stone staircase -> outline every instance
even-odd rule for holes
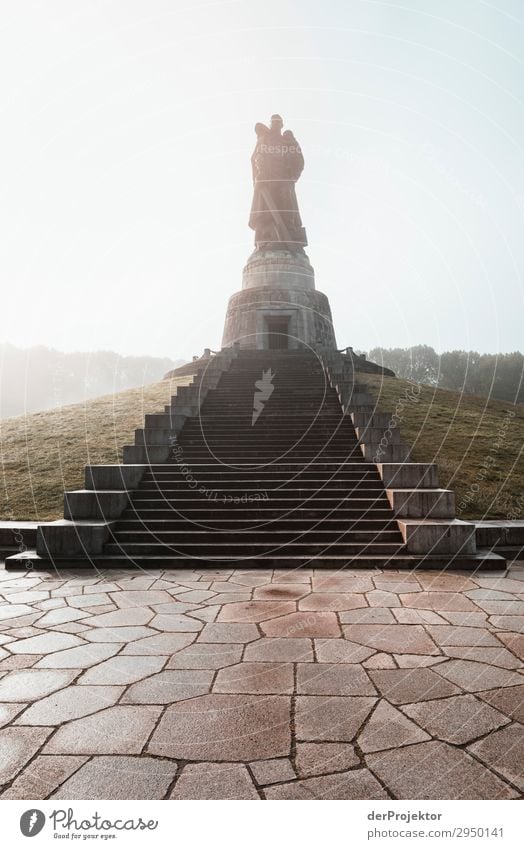
[[[64,520],[39,526],[36,552],[10,557],[6,565],[19,568],[20,561],[76,565],[162,567],[207,563],[265,567],[306,566],[342,568],[346,566],[496,568],[504,565],[503,559],[489,553],[475,553],[475,525],[454,519],[454,493],[438,488],[438,472],[435,464],[412,463],[398,428],[390,428],[391,414],[376,412],[374,399],[350,368],[346,358],[334,351],[242,350],[229,347],[211,359],[194,378],[192,385],[180,388],[163,412],[146,416],[145,427],[135,432],[135,445],[125,446],[121,466],[86,466],[86,489],[64,494]]]

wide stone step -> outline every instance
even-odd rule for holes
[[[272,551],[287,555],[314,556],[324,554],[354,555],[361,554],[380,554],[385,555],[399,553],[404,550],[404,546],[393,543],[316,543],[291,543],[287,542],[282,544],[254,543],[230,543],[222,544],[218,542],[209,545],[188,543],[171,547],[166,544],[150,542],[146,543],[126,543],[122,545],[115,543],[107,543],[104,548],[104,553],[108,555],[120,553],[124,550],[127,555],[167,555],[171,552],[201,557],[216,557],[221,555],[223,559],[234,559],[266,554]]]
[[[320,517],[318,519],[306,518],[298,519],[282,518],[282,513],[272,519],[263,518],[258,521],[252,518],[221,518],[211,513],[209,521],[204,520],[192,519],[185,517],[176,519],[128,518],[121,518],[115,525],[115,532],[141,530],[146,529],[155,534],[159,531],[171,531],[182,530],[193,531],[198,529],[201,521],[204,530],[209,529],[224,530],[241,529],[246,530],[269,527],[276,522],[279,530],[305,531],[314,530],[324,530],[332,532],[359,531],[392,531],[398,533],[398,525],[395,520],[381,519],[367,519],[358,517],[352,520]]]

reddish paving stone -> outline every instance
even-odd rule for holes
[[[433,666],[448,659],[446,656],[432,656],[401,654],[395,654],[393,656],[397,665],[401,668],[413,668]]]
[[[284,615],[295,611],[295,602],[290,602],[252,601],[224,605],[217,619],[218,622],[261,623]]]
[[[370,670],[369,673],[373,681],[384,697],[395,704],[403,704],[426,700],[446,697],[458,693],[460,689],[439,677],[432,669],[422,668],[414,669],[377,670]]]
[[[209,693],[214,674],[213,670],[166,670],[136,683],[130,686],[121,700],[121,704],[169,704]]]
[[[25,766],[28,761],[32,758],[52,732],[53,728],[48,727],[28,728],[9,727],[0,730],[0,784],[4,784],[12,780]]]
[[[298,605],[300,611],[325,611],[330,612],[345,611],[361,607],[366,604],[362,594],[342,593],[313,593],[302,599]]]
[[[356,577],[338,573],[338,576],[320,575],[316,575],[312,580],[312,588],[315,593],[339,592],[350,593],[365,593],[374,590],[374,585],[370,577]]]
[[[254,600],[284,601],[295,601],[302,598],[307,595],[310,591],[309,585],[304,585],[299,583],[283,584],[274,583],[255,589],[253,596]]]
[[[180,800],[186,799],[201,800],[221,799],[238,800],[260,799],[247,769],[243,764],[235,763],[203,763],[201,764],[189,764],[185,767],[169,798]]]
[[[397,594],[387,590],[376,589],[366,594],[367,603],[372,607],[388,608],[401,607],[401,603]]]
[[[92,684],[99,685],[125,685],[133,683],[160,671],[166,662],[167,658],[163,656],[125,656],[119,655],[103,662],[85,671],[78,680],[77,684],[86,685]]]
[[[384,653],[377,653],[362,663],[363,667],[367,669],[379,669],[398,668],[392,656]]]
[[[389,581],[384,573],[374,580],[375,588],[382,590],[395,593],[395,594],[416,592],[417,591],[422,591],[416,579],[412,580],[411,579],[392,575]]]
[[[359,664],[305,664],[297,663],[297,693],[307,695],[361,696],[376,695],[376,691],[368,676]]]
[[[466,627],[442,625],[433,626],[429,625],[427,629],[435,643],[441,646],[492,646],[501,647],[500,643],[497,639],[491,632],[484,628]]]
[[[524,726],[519,723],[512,723],[468,747],[468,751],[472,753],[489,767],[495,770],[522,791],[524,791]]]
[[[74,670],[42,670],[32,669],[28,670],[15,670],[10,672],[0,680],[0,701],[5,700],[9,702],[21,702],[34,701],[62,688],[70,684],[78,673]]]
[[[478,611],[478,607],[470,600],[461,594],[453,592],[435,592],[424,592],[403,594],[400,596],[403,606],[407,607],[418,608],[440,611],[445,611],[449,610],[465,612],[470,611]]]
[[[16,725],[57,725],[67,721],[92,714],[104,708],[110,707],[116,703],[123,691],[123,687],[111,686],[77,686],[73,685],[50,695],[34,703],[16,720]]]
[[[177,768],[176,762],[151,758],[131,756],[97,756],[83,766],[52,795],[51,799],[97,799],[124,800],[163,799],[174,779]]]
[[[477,585],[469,577],[460,575],[454,575],[449,572],[441,573],[433,573],[424,571],[417,574],[417,579],[424,590],[429,590],[432,592],[445,591],[443,592],[461,593],[466,591],[475,589]]]
[[[441,611],[441,616],[451,625],[486,628],[487,623],[487,614],[482,612],[471,612],[451,611],[447,610],[445,611]]]
[[[428,655],[437,654],[439,651],[422,626],[416,625],[343,625],[344,636],[348,639],[389,653],[423,654]]]
[[[261,638],[261,639],[247,646],[244,655],[244,661],[249,661],[314,662],[314,657],[311,639],[303,638],[291,639],[271,638]]]
[[[497,687],[513,686],[522,683],[522,677],[516,673],[475,661],[459,660],[451,660],[438,666],[438,673],[468,692],[476,692]]]
[[[293,666],[289,663],[259,662],[245,662],[219,670],[213,688],[213,692],[222,693],[285,694],[293,692]]]
[[[269,760],[253,762],[250,766],[253,774],[258,784],[263,785],[267,785],[295,779],[296,775],[292,765],[289,759],[273,759]]]
[[[524,683],[513,687],[483,691],[477,693],[478,697],[489,703],[507,716],[524,724]]]
[[[358,769],[310,779],[269,787],[264,792],[267,799],[329,800],[382,799],[390,798],[379,783],[367,769]]]
[[[168,707],[153,735],[148,746],[148,751],[152,754],[186,760],[249,761],[289,756],[291,744],[290,723],[290,698],[286,696],[272,696],[230,695],[214,693]]]
[[[492,665],[508,669],[519,669],[521,665],[518,659],[510,652],[503,648],[487,647],[465,647],[443,646],[443,651],[448,657],[465,659],[482,662]]]
[[[382,700],[377,706],[358,737],[358,746],[365,753],[395,748],[431,739],[428,735],[399,711],[386,701]]]
[[[175,653],[167,664],[167,669],[204,669],[215,670],[238,663],[241,659],[243,648],[241,644],[225,643],[213,644],[195,643]]]
[[[375,650],[344,639],[330,639],[324,640],[318,639],[314,641],[317,658],[318,662],[329,663],[357,663],[362,661],[374,654]]]
[[[461,695],[443,699],[432,700],[417,704],[404,705],[403,710],[434,737],[458,745],[466,743],[500,727],[508,723],[507,717],[471,695]]]
[[[367,717],[376,702],[376,698],[344,696],[340,697],[312,696],[297,696],[295,725],[297,739],[301,741],[333,741],[348,742],[352,740]]]
[[[117,705],[90,716],[68,722],[60,727],[46,745],[44,750],[44,754],[139,754],[150,735],[161,712],[161,707],[151,706],[129,706]]]
[[[395,618],[400,624],[443,625],[447,625],[448,623],[444,618],[433,611],[425,610],[424,609],[420,610],[409,608],[397,608],[392,611]]]
[[[261,628],[266,637],[310,637],[314,638],[321,637],[340,637],[340,628],[335,614],[323,612],[296,612],[262,623]]]
[[[433,741],[404,747],[391,751],[369,754],[365,757],[369,767],[392,792],[397,799],[502,799],[515,798],[518,794],[505,783],[462,750],[439,741]]]
[[[362,625],[375,624],[380,625],[395,624],[396,620],[392,612],[389,608],[376,608],[362,607],[352,611],[340,613],[340,621],[344,624],[358,624]]]
[[[260,634],[255,624],[227,623],[212,622],[207,624],[201,632],[198,638],[198,642],[207,643],[249,643],[259,638]]]
[[[31,763],[16,779],[10,787],[1,795],[1,799],[23,800],[45,799],[73,773],[87,761],[87,756],[69,756],[65,755],[57,756],[42,755],[34,759]]]
[[[504,643],[510,651],[520,659],[524,661],[524,634],[512,633],[501,633],[497,635],[500,641]]]
[[[296,749],[296,765],[298,776],[302,778],[306,778],[343,771],[358,765],[360,761],[352,745],[345,743],[298,743]]]

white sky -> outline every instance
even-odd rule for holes
[[[0,220],[1,337],[23,347],[40,343],[64,350],[110,349],[123,353],[190,357],[206,346],[219,347],[228,296],[241,287],[241,269],[252,249],[252,232],[246,227],[251,197],[250,157],[254,144],[254,124],[279,111],[302,145],[307,163],[297,191],[318,288],[330,297],[339,344],[363,349],[429,343],[439,350],[462,348],[496,352],[524,349],[522,275],[524,251],[523,107],[524,3],[515,0],[333,0],[237,0],[203,3],[183,0],[0,0],[1,205]]]

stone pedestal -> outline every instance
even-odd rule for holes
[[[280,348],[297,349],[301,347],[321,345],[336,351],[336,343],[328,297],[315,289],[314,271],[306,254],[302,252],[267,250],[256,250],[250,257],[243,271],[242,290],[234,294],[229,300],[222,343],[223,348],[236,344],[240,347],[257,349]]]

